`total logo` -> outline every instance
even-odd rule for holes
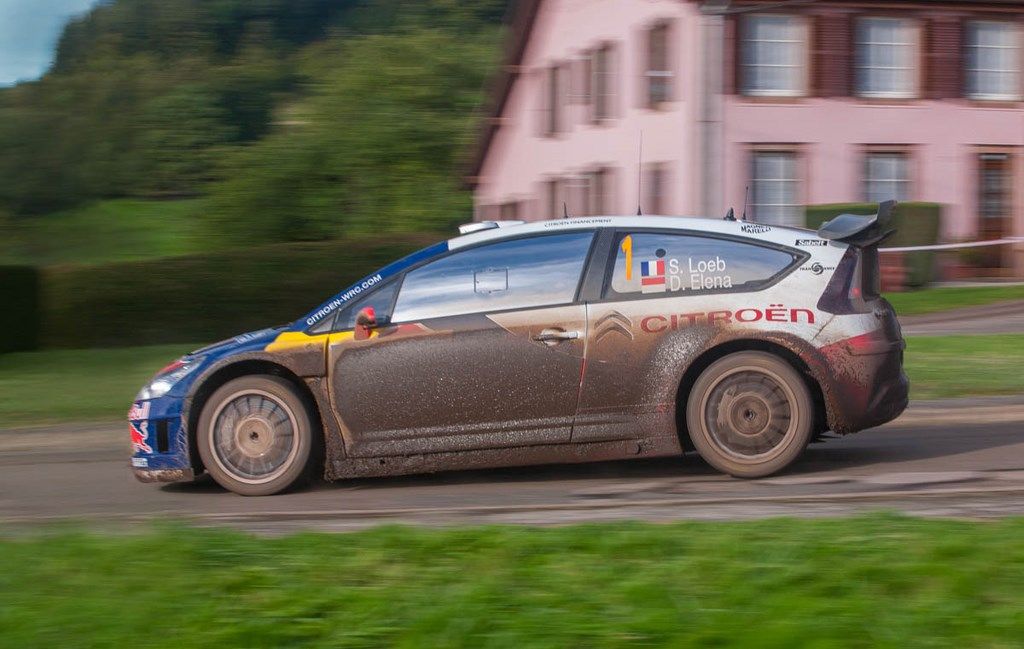
[[[811,272],[818,277],[827,271],[832,271],[836,270],[836,266],[825,266],[819,262],[816,262],[811,265],[806,267],[803,267],[802,270]]]

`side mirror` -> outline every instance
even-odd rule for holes
[[[370,338],[372,332],[378,325],[375,310],[371,305],[360,310],[356,315],[354,336],[356,340],[366,340]]]

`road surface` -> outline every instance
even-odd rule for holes
[[[184,518],[199,524],[225,524],[264,533],[279,533],[298,529],[351,530],[381,523],[444,524],[516,523],[555,524],[616,519],[732,519],[782,515],[824,516],[883,509],[926,515],[989,517],[1024,513],[1024,397],[946,402],[913,407],[903,419],[881,428],[811,446],[804,460],[783,476],[757,481],[740,481],[716,473],[696,457],[449,473],[410,477],[347,481],[282,496],[251,500],[228,493],[207,480],[193,485],[143,485],[131,478],[121,426],[4,431],[0,436],[0,523],[27,524],[71,518],[104,525],[130,524],[140,520]]]

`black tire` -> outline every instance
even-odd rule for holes
[[[802,377],[789,363],[774,355],[762,352],[738,352],[720,359],[707,368],[694,383],[687,402],[686,419],[691,440],[702,457],[716,469],[738,478],[758,478],[768,476],[783,470],[800,456],[809,442],[814,422],[814,409],[811,394]]]
[[[319,425],[314,425],[306,400],[290,382],[275,376],[253,375],[232,380],[213,393],[204,407],[199,420],[197,443],[200,456],[208,473],[224,488],[244,496],[263,496],[277,494],[304,484],[310,477],[319,454]]]

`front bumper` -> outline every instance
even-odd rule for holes
[[[130,461],[130,466],[136,478],[143,483],[162,482],[180,482],[194,479],[195,473],[191,460],[189,443],[184,413],[185,399],[168,396],[134,403],[129,415],[129,433],[132,443],[133,451]]]

